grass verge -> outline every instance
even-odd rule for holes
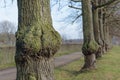
[[[4,47],[0,47],[0,70],[12,67],[16,66],[15,65],[14,57],[15,53],[15,47],[8,47],[2,46]],[[73,45],[69,44],[65,44],[67,45],[61,45],[61,47],[57,53],[56,52],[55,57],[57,57],[68,54],[75,52],[77,52],[81,51],[81,45],[79,44],[71,44]]]
[[[83,73],[79,73],[80,68],[83,66],[83,58],[82,58],[78,61],[76,61],[67,65],[63,67],[57,68],[55,70],[55,76],[56,80],[120,80],[120,46],[116,46],[106,54],[104,54],[102,58],[97,61],[97,69],[95,70]]]
[[[11,47],[12,48],[8,47],[5,47],[3,48],[4,47],[0,48],[0,70],[4,69],[15,66],[14,58],[15,52],[15,48]]]
[[[55,57],[59,57],[60,56],[69,54],[75,52],[80,52],[81,50],[81,46],[83,45],[79,44],[64,44],[66,45],[61,45],[61,47],[55,55]]]
[[[0,70],[6,69],[9,68],[15,67],[15,63],[7,63],[9,64],[5,64],[0,66]]]

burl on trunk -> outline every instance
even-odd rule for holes
[[[56,32],[52,26],[52,23],[50,11],[50,0],[17,0],[18,2],[18,30],[16,34],[16,52],[15,59],[17,70],[17,76],[16,80],[54,80],[53,72],[54,66],[53,61],[53,57],[56,52],[59,48],[61,43],[61,39],[59,34]]]

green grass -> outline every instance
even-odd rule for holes
[[[0,48],[0,69],[3,69],[15,66],[14,58],[15,52],[15,48],[14,47],[6,46],[8,47],[3,46],[1,47]],[[81,51],[81,45],[61,45],[61,48],[59,50],[55,55],[55,57],[58,57],[64,55],[69,54],[73,52],[76,52]]]
[[[15,67],[15,63],[13,62],[14,63],[9,63],[2,65],[0,65],[0,70],[6,69],[9,68]]]
[[[14,60],[15,50],[13,47],[11,48],[0,48],[0,69],[3,69],[15,66]]]
[[[81,45],[79,44],[68,44],[64,45],[61,45],[61,47],[55,55],[55,57],[57,57],[68,54],[75,52],[80,52],[81,50]]]
[[[97,69],[92,71],[81,73],[79,73],[79,71],[83,65],[84,60],[83,59],[82,57],[79,61],[77,61],[73,62],[65,66],[60,68],[56,68],[55,71],[55,76],[56,80],[120,80],[120,46],[116,46],[106,54],[104,54],[102,58],[98,60],[97,61]]]

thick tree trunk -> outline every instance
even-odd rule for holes
[[[53,62],[53,58],[46,58],[42,57],[44,58],[41,57],[41,59],[37,58],[39,59],[35,59],[34,57],[27,57],[26,60],[28,61],[25,61],[25,59],[20,60],[19,62],[18,60],[19,56],[18,59],[16,56],[17,60],[16,58],[17,66],[17,79],[15,80],[54,80],[53,74],[54,66]],[[23,63],[22,61],[23,60]]]
[[[16,52],[15,59],[17,70],[17,76],[16,80],[54,80],[53,71],[54,67],[53,62],[53,57],[56,52],[59,48],[61,43],[60,35],[56,32],[52,26],[50,11],[50,0],[17,0],[18,2],[18,30],[16,34]]]
[[[93,23],[92,17],[93,19],[92,14],[92,9],[91,0],[82,0],[82,5],[83,19],[83,27],[84,41],[82,48],[82,51],[85,57],[84,57],[85,59],[85,63],[81,70],[82,70],[82,71],[87,69],[88,70],[92,68],[92,69],[95,68],[95,64],[96,60],[95,55],[98,49],[98,45],[94,39]]]
[[[105,53],[105,41],[104,37],[103,24],[103,13],[102,9],[99,9],[99,21],[100,31],[100,35],[102,42],[102,47],[101,50],[102,48],[102,53]],[[99,3],[100,3],[100,2],[99,1]]]
[[[109,33],[110,30],[108,24],[109,26],[108,21],[106,18],[106,39],[107,37],[106,41],[108,42],[108,49],[107,47],[108,50],[111,49],[112,45],[111,41],[110,32]]]
[[[92,6],[93,16],[93,21],[94,33],[95,39],[99,46],[98,50],[96,54],[96,58],[102,57],[102,45],[103,45],[100,34],[100,28],[101,26],[99,24],[99,19],[98,12],[98,8],[95,7],[98,5],[98,0],[93,0]]]
[[[84,56],[85,60],[85,62],[84,66],[83,66],[81,71],[87,70],[91,70],[96,68],[96,64],[95,66],[96,60],[96,55],[94,54],[90,54],[92,55],[88,55]]]
[[[100,8],[99,11],[99,21],[100,29],[100,33],[101,39],[103,43],[102,48],[103,53],[106,53],[106,37],[105,24],[105,15],[104,11],[105,9],[104,8]],[[106,0],[98,0],[99,5],[103,5],[102,4],[106,3]]]
[[[106,24],[106,9],[104,9],[103,19],[103,23],[104,27],[103,25],[104,37],[105,47],[105,51],[108,51],[109,47],[108,49],[109,45],[108,38],[109,40],[108,33],[108,26]]]
[[[107,51],[110,49],[111,45],[110,40],[109,27],[107,24],[107,14],[108,16],[107,12],[109,11],[106,6],[103,10],[103,23],[104,27],[103,25],[104,36],[105,48],[106,52]],[[101,2],[104,3],[105,3],[109,1],[107,0],[103,1]]]

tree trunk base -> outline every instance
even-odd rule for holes
[[[84,56],[85,58],[85,63],[83,67],[81,68],[80,72],[82,72],[92,70],[96,69],[96,64],[95,66],[96,62],[96,58],[95,54],[93,54]]]
[[[103,51],[102,47],[101,46],[98,50],[98,52],[96,54],[96,59],[98,59],[102,57]]]
[[[101,52],[96,54],[96,59],[98,59],[102,57],[102,53]]]
[[[53,58],[44,58],[44,57],[40,59],[35,59],[34,57],[34,59],[31,57],[27,58],[27,60],[22,61],[22,62],[18,60],[17,59],[19,58],[16,57],[16,62],[17,72],[17,76],[16,80],[54,80],[53,71],[54,69]]]

